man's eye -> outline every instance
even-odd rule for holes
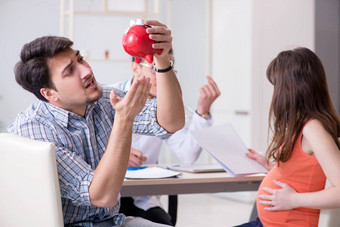
[[[83,55],[82,57],[81,55],[78,60],[78,62],[82,62],[84,59]]]
[[[66,76],[67,76],[71,75],[73,71],[73,68],[71,68],[67,71]]]

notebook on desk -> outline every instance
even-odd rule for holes
[[[223,125],[212,126],[212,127],[195,130],[190,132],[201,147],[223,167],[230,175],[235,176],[248,175],[252,174],[267,173],[267,171],[264,167],[254,160],[249,159],[246,155],[248,152],[248,148],[246,147],[241,139],[232,127],[231,124],[221,124]]]

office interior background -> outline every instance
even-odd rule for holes
[[[74,47],[87,55],[87,59],[93,69],[98,82],[108,84],[129,79],[132,75],[130,68],[131,58],[124,51],[121,45],[122,35],[128,27],[131,19],[144,18],[158,19],[172,30],[175,65],[182,88],[184,102],[190,109],[195,110],[200,88],[206,81],[205,75],[213,76],[221,91],[221,95],[212,106],[214,124],[231,123],[246,145],[260,152],[265,152],[268,142],[268,114],[273,88],[266,78],[265,73],[267,65],[280,51],[300,46],[305,46],[316,52],[323,62],[328,78],[328,84],[332,99],[339,113],[340,111],[340,0],[165,0],[107,0],[107,12],[102,13],[104,0],[74,0],[74,8],[70,7],[71,0],[65,0],[65,6],[62,0],[0,0],[0,64],[1,72],[0,95],[0,132],[5,132],[8,125],[13,121],[18,112],[25,110],[31,102],[37,100],[34,96],[20,87],[15,81],[13,70],[21,49],[24,44],[40,36],[49,35],[64,35],[74,40]],[[161,162],[174,162],[178,161],[164,145]],[[188,200],[199,201],[203,208],[207,205],[204,198],[193,195]],[[208,155],[203,152],[198,162],[214,162]],[[186,226],[181,218],[179,213],[178,226]],[[194,226],[213,224],[211,220],[205,224],[201,221]],[[223,202],[215,206],[220,208],[229,205]],[[246,221],[247,213],[236,224]],[[225,219],[233,219],[224,213],[220,215]],[[198,215],[189,211],[186,215]],[[235,194],[233,198],[246,195]],[[224,219],[225,227],[229,223]],[[246,196],[252,197],[253,193]]]

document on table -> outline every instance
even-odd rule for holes
[[[174,165],[167,167],[172,170],[179,171],[195,173],[202,173],[221,172],[225,172],[225,169],[218,163],[214,163],[210,164],[196,164],[190,165],[188,164]]]
[[[191,131],[191,134],[202,148],[219,163],[223,166],[223,167],[230,175],[235,176],[247,175],[263,173],[269,172],[264,167],[254,160],[250,159],[245,155],[248,153],[248,148],[246,147],[241,139],[231,126],[231,124],[223,124],[219,125],[210,127]]]
[[[144,168],[135,170],[128,170],[126,173],[125,178],[128,179],[157,179],[164,178],[177,177],[181,175],[181,173],[179,172],[174,171],[166,169],[159,167],[146,167],[148,168]]]

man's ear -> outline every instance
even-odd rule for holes
[[[57,100],[59,98],[57,98],[55,90],[50,88],[41,88],[40,91],[41,95],[50,102],[52,101],[52,102]]]

